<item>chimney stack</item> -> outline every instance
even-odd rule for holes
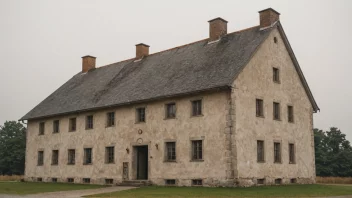
[[[279,17],[280,13],[271,8],[269,8],[259,11],[260,19],[260,27],[263,28],[269,27],[273,25],[275,22],[279,21]]]
[[[149,55],[149,47],[151,46],[141,43],[139,44],[137,44],[136,47],[136,59],[138,60],[143,58],[144,57]]]
[[[219,40],[221,37],[226,35],[227,33],[227,21],[219,17],[214,19],[213,19],[209,21],[209,39],[210,43],[212,41]]]
[[[96,63],[96,57],[95,57],[88,55],[87,56],[83,56],[82,59],[82,73],[85,73],[92,69],[95,69]]]

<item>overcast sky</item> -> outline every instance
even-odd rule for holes
[[[175,1],[155,0],[142,1],[130,0],[106,0],[102,1],[94,0],[62,0],[58,1],[38,0],[0,0],[0,94],[0,125],[7,120],[17,120],[30,110],[70,78],[81,70],[81,57],[89,54],[97,57],[97,65],[101,66],[129,58],[135,57],[135,44],[142,42],[150,45],[150,54],[159,51],[188,43],[208,37],[208,20],[218,17],[228,20],[228,33],[260,24],[258,11],[270,7],[281,13],[280,19],[310,87],[321,111],[314,115],[314,126],[323,129],[327,129],[331,126],[339,127],[346,134],[348,139],[352,141],[352,53],[352,1],[332,0],[303,1],[263,0],[252,1],[244,0],[210,0],[179,0]]]

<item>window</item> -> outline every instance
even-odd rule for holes
[[[90,178],[83,178],[83,183],[89,184],[90,182]]]
[[[136,120],[137,118],[137,123],[140,122],[145,122],[145,108],[143,107],[139,108],[136,109],[137,116]]]
[[[258,140],[257,143],[257,161],[260,162],[264,162],[264,141],[260,140]]]
[[[85,166],[87,164],[92,164],[92,148],[84,148],[84,162]]]
[[[67,178],[67,182],[70,183],[74,183],[74,178]]]
[[[51,178],[52,182],[56,183],[57,182],[57,178],[52,178],[52,180]]]
[[[202,180],[200,179],[194,179],[196,180],[192,180],[192,185],[195,186],[202,186]]]
[[[166,179],[165,181],[165,185],[175,185],[176,184],[176,180],[174,179]]]
[[[113,184],[113,179],[105,179],[105,184],[109,185]]]
[[[279,72],[280,74],[279,69],[274,67],[273,70],[273,81],[277,83],[280,83],[280,77]]]
[[[277,43],[277,37],[274,37],[274,43]]]
[[[201,160],[203,159],[202,146],[202,140],[195,140],[197,141],[192,141],[192,160]]]
[[[38,151],[38,155],[37,164],[38,166],[42,166],[44,162],[44,151]]]
[[[107,113],[107,127],[111,127],[115,125],[115,112],[111,112]]]
[[[76,130],[76,118],[70,118],[69,121],[69,132],[77,131]]]
[[[44,135],[45,127],[45,122],[40,122],[39,125],[39,135]]]
[[[202,115],[202,100],[196,100],[192,101],[192,116],[198,116]]]
[[[282,183],[282,179],[281,178],[277,178],[276,180],[275,178],[275,184],[281,184]]]
[[[93,115],[90,115],[86,117],[86,129],[93,129]]]
[[[169,103],[171,104],[167,104],[165,105],[166,111],[166,115],[164,116],[168,119],[175,118],[176,116],[176,107],[175,103]]]
[[[176,159],[176,143],[174,142],[166,142],[166,161],[175,161]]]
[[[294,122],[294,119],[293,106],[288,106],[288,122]]]
[[[70,165],[74,165],[75,163],[75,149],[68,149],[68,164]]]
[[[277,142],[275,142],[274,145],[274,162],[277,163],[281,163],[281,144]]]
[[[263,185],[265,183],[265,179],[263,178],[261,179],[257,179],[257,184],[259,185]]]
[[[106,150],[105,156],[106,154],[106,163],[114,163],[114,148],[113,146],[111,147],[106,147],[105,151]]]
[[[53,123],[53,133],[59,133],[59,127],[60,121],[58,120],[54,120]]]
[[[280,120],[280,104],[275,102],[273,104],[273,119],[276,120]]]
[[[291,180],[290,178],[290,183],[293,184],[297,183],[297,179],[296,178],[292,178]]]
[[[295,162],[295,148],[294,144],[290,143],[289,146],[289,162],[290,164],[294,164]]]
[[[52,150],[52,165],[58,165],[59,151],[60,150]]]
[[[259,117],[264,117],[263,102],[264,101],[260,99],[256,99],[256,116]]]
[[[41,177],[38,177],[37,180],[37,182],[42,182],[43,181]]]

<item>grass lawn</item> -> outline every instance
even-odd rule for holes
[[[55,183],[25,182],[0,182],[0,194],[18,194],[22,195],[25,194],[31,194],[49,192],[61,191],[78,190],[89,189],[102,188],[106,186],[96,185],[72,184],[62,183]]]
[[[90,197],[98,197],[121,198],[130,198],[141,197],[145,198],[164,197],[178,198],[185,197],[200,197],[204,198],[233,197],[237,198],[242,197],[315,197],[346,195],[352,195],[352,186],[339,186],[317,185],[290,185],[286,186],[264,186],[260,187],[240,188],[218,188],[177,187],[146,187],[142,188],[97,195],[87,196]]]

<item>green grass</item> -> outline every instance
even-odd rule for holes
[[[211,188],[203,187],[205,188],[189,187],[155,187],[155,186],[116,192],[89,196],[87,197],[98,197],[121,198],[133,198],[138,197],[149,198],[160,197],[177,198],[186,197],[219,198],[232,197],[238,198],[241,197],[307,197],[317,197],[347,195],[352,195],[352,186],[339,186],[317,185],[289,185],[285,186],[264,186],[260,187],[240,188]]]
[[[17,194],[21,195],[26,194],[31,194],[48,192],[63,191],[77,190],[90,189],[102,188],[106,186],[96,185],[72,184],[64,183],[47,183],[35,182],[37,183],[31,182],[0,182],[0,194]]]

